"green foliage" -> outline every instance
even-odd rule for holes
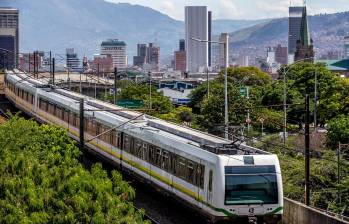
[[[340,143],[345,144],[349,143],[349,116],[345,116],[343,115],[341,116],[340,116],[331,120],[328,125],[328,132],[327,137],[328,135],[329,142],[332,146],[337,147],[339,142],[342,142]]]
[[[231,125],[240,125],[246,122],[247,112],[249,109],[251,114],[256,114],[252,116],[254,123],[258,123],[259,113],[261,113],[252,107],[263,104],[263,96],[267,94],[268,87],[272,85],[272,78],[267,74],[254,67],[247,67],[245,68],[228,68],[228,95],[229,121]],[[191,99],[190,107],[192,107],[194,113],[198,114],[197,118],[201,128],[215,134],[222,134],[223,129],[224,111],[224,70],[220,73],[221,75],[216,80],[210,81],[210,93],[208,97],[207,82],[196,88],[190,95]],[[271,120],[275,121],[280,117],[278,116],[275,118],[266,119],[266,127],[276,131],[280,125],[269,123]],[[249,86],[249,98],[241,97],[239,91],[242,86]],[[275,110],[274,115],[279,115]]]
[[[44,125],[39,126],[36,122],[14,117],[0,127],[0,214],[0,223],[143,223],[143,212],[135,211],[131,201],[135,195],[134,191],[122,178],[120,174],[114,171],[110,179],[99,163],[92,167],[91,171],[84,169],[78,160],[80,153],[73,141],[69,138],[64,130],[50,126]]]
[[[263,72],[259,69],[255,67],[239,67],[237,68],[228,68],[228,76],[229,82],[237,84],[243,80],[247,80],[242,83],[243,84],[247,86],[263,86],[271,83],[272,82],[272,78],[268,74]],[[225,71],[221,71],[220,74],[220,78],[223,82],[224,76],[223,78],[224,72]]]
[[[337,213],[342,213],[343,210],[345,215],[349,215],[349,210],[348,206],[349,200],[349,185],[347,184],[349,179],[349,162],[341,158],[341,171],[342,175],[341,184],[337,186],[337,156],[335,151],[330,150],[326,150],[321,152],[317,151],[317,156],[312,156],[310,163],[310,171],[311,175],[310,179],[311,199],[311,205]],[[302,148],[297,151],[296,140],[299,136],[293,136],[289,138],[286,150],[281,146],[278,136],[268,136],[263,142],[258,144],[257,147],[269,152],[278,154],[282,171],[284,196],[304,203],[304,192],[305,180],[304,171],[305,173],[304,156],[300,153],[304,150]],[[338,202],[337,197],[338,189],[341,193],[342,203]],[[301,138],[305,138],[302,135]]]
[[[164,96],[162,92],[158,92],[154,86],[151,87],[151,97],[150,94],[150,89],[148,85],[132,83],[128,81],[124,81],[123,83],[119,83],[121,90],[117,95],[117,99],[130,100],[142,100],[144,104],[144,109],[149,109],[151,103],[153,111],[148,113],[152,115],[157,115],[169,113],[173,108],[172,104],[169,98]],[[107,98],[109,101],[113,101],[113,95],[108,95]]]
[[[161,119],[176,123],[180,124],[185,123],[190,123],[192,122],[194,118],[193,116],[192,109],[188,107],[184,106],[179,106],[181,107],[176,108],[169,113],[160,115],[160,117]]]

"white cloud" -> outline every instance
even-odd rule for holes
[[[213,14],[215,18],[226,19],[230,19],[240,17],[242,14],[243,16],[243,11],[239,10],[234,2],[234,0],[219,0],[218,5],[219,5],[219,9]]]
[[[167,1],[163,1],[158,5],[160,5],[159,10],[164,13],[168,15],[173,18],[178,19],[183,19],[184,17],[184,11],[183,6],[180,5],[178,6],[177,7],[173,1],[165,0]],[[180,10],[181,9],[183,10]]]

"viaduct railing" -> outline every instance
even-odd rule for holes
[[[299,202],[286,198],[284,198],[284,207],[283,224],[349,224],[349,220],[347,220],[341,219],[325,212],[305,205]]]

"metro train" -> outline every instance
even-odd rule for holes
[[[283,189],[281,171],[277,156],[246,145],[227,140],[188,128],[167,122],[138,112],[132,111],[76,93],[53,86],[31,78],[26,74],[16,70],[5,72],[5,95],[14,105],[40,122],[51,124],[64,128],[72,138],[79,140],[79,129],[80,99],[84,98],[84,131],[84,138],[92,141],[86,142],[86,147],[111,160],[133,174],[140,177],[153,186],[164,191],[188,205],[196,212],[205,217],[212,223],[220,222],[243,223],[277,223],[282,219],[283,209]],[[119,128],[106,132],[114,127]]]

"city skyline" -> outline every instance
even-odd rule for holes
[[[299,6],[303,5],[303,0],[260,0],[257,2],[253,0],[218,0],[216,1],[208,0],[154,0],[150,1],[146,0],[125,0],[126,3],[142,5],[155,9],[175,19],[184,21],[184,11],[183,9],[185,6],[198,5],[208,6],[209,10],[213,11],[213,19],[240,19],[249,20],[273,18],[284,17],[288,17],[288,9],[291,1],[293,6]],[[309,15],[349,11],[349,5],[347,0],[335,0],[331,1],[319,0],[308,0],[307,3]],[[110,2],[119,3],[121,0],[105,0]]]

